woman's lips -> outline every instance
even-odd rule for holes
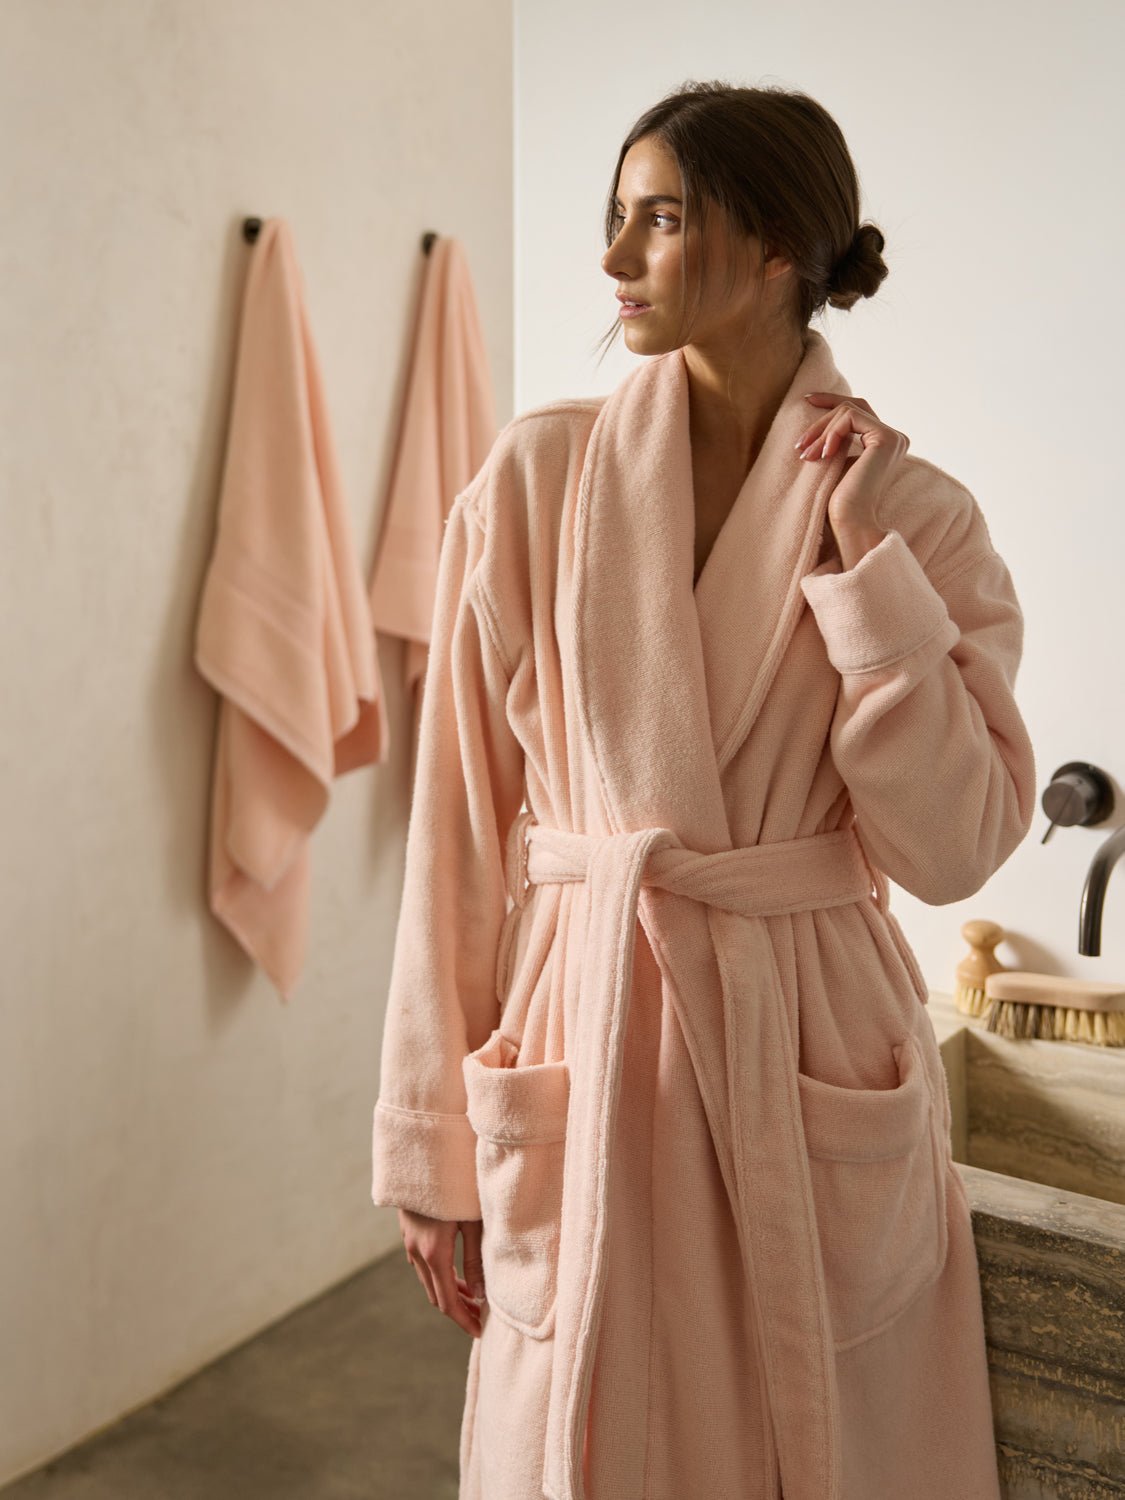
[[[636,316],[644,312],[651,310],[651,305],[647,304],[630,305],[622,302],[619,309],[619,316],[623,318]]]

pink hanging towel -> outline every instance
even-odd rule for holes
[[[413,707],[413,733],[417,738],[421,684],[425,675],[443,530],[455,496],[478,473],[496,438],[497,424],[484,339],[465,252],[457,239],[438,237],[429,253],[417,320],[412,359],[378,549],[370,586],[371,611],[376,630],[405,639],[404,679]]]
[[[288,1000],[303,966],[307,943],[310,862],[307,839],[322,817],[333,777],[386,757],[385,710],[370,611],[355,551],[291,234],[283,219],[270,219],[262,227],[252,255],[243,305],[228,443],[214,547],[203,589],[196,634],[195,667],[221,695],[212,799],[209,887],[211,908]]]

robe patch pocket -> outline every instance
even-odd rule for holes
[[[845,1349],[881,1332],[938,1276],[945,1263],[947,1243],[945,1164],[941,1153],[934,1099],[923,1057],[912,1035],[893,1047],[899,1082],[887,1091],[842,1087],[798,1073],[801,1110],[836,1350]]]
[[[476,1163],[482,1222],[482,1258],[486,1295],[491,1312],[531,1338],[547,1338],[554,1330],[569,1074],[566,1061],[517,1065],[517,1044],[496,1029],[486,1043],[463,1059],[468,1118],[477,1136]]]

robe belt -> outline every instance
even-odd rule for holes
[[[834,1352],[801,1125],[796,1059],[773,948],[764,922],[744,920],[851,903],[877,894],[876,879],[853,827],[775,843],[704,853],[684,847],[673,829],[658,826],[611,834],[583,834],[542,825],[526,810],[514,822],[506,867],[510,895],[522,907],[530,885],[572,881],[589,882],[575,1037],[566,1044],[571,1076],[560,1229],[559,1273],[543,1490],[548,1500],[585,1500],[584,1462],[585,1430],[603,1291],[613,1129],[619,1092],[641,885],[655,887],[700,904],[714,942],[722,988],[720,1015],[695,1015],[704,999],[689,969],[673,985],[674,1002],[690,1050],[739,1230],[740,1245],[756,1303],[785,1500],[834,1500],[839,1490],[840,1435]],[[808,1304],[792,1295],[799,1285],[818,1289]],[[675,944],[660,943],[673,974]]]

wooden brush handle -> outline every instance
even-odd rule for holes
[[[984,985],[986,997],[990,999],[1095,1011],[1125,1011],[1125,988],[1118,984],[1005,969],[988,975]]]
[[[982,989],[987,976],[1002,969],[1003,965],[996,959],[993,950],[1005,935],[1005,930],[997,923],[982,919],[972,919],[961,925],[961,934],[970,945],[971,952],[957,964],[955,972],[960,983],[971,988]]]

